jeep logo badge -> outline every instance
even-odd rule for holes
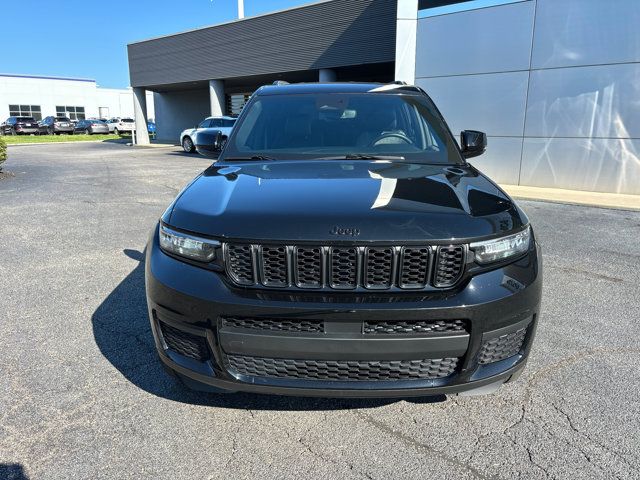
[[[360,235],[360,230],[356,228],[343,228],[336,226],[335,226],[328,232],[332,235],[346,236],[350,236],[355,237]]]

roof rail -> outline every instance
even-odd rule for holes
[[[408,85],[407,82],[400,80],[396,80],[388,83],[391,83],[389,84],[404,85]]]
[[[279,86],[285,85],[289,85],[289,82],[288,82],[284,80],[275,80],[272,85]]]

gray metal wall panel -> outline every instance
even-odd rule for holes
[[[532,61],[534,68],[541,68],[631,62],[640,62],[640,1],[633,0],[538,0],[537,4],[535,37]]]
[[[564,68],[533,71],[531,75],[525,131],[525,136],[548,137],[597,137],[640,138],[640,76],[640,64],[627,64]]]
[[[416,77],[423,77],[522,70],[529,68],[535,2],[530,1],[498,7],[487,8],[427,18],[418,20],[416,71]]]
[[[150,86],[213,79],[220,79],[272,73],[372,63],[393,62],[395,58],[396,0],[335,0],[273,14],[261,16],[128,45],[131,86]]]
[[[200,90],[194,90],[170,92],[158,93],[154,93],[154,101],[156,113],[157,125],[157,138],[164,141],[179,142],[179,134],[183,130],[196,125],[210,114],[209,89]]]
[[[528,72],[512,72],[510,73],[488,74],[418,79],[416,83],[427,91],[444,115],[451,128],[456,134],[463,129],[473,129],[485,131],[490,136],[523,136]]]
[[[519,180],[520,166],[520,161],[522,149],[522,138],[488,137],[487,151],[481,156],[470,159],[469,162],[496,182],[504,184],[517,185]]]
[[[524,139],[521,179],[521,185],[564,188],[579,190],[633,194],[640,194],[640,140],[608,139],[577,139],[557,138],[539,139],[528,138]]]

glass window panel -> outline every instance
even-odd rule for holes
[[[501,5],[518,2],[523,0],[419,0],[419,18],[422,18],[458,12]]]
[[[84,107],[76,107],[76,111],[79,113],[84,113]]]
[[[39,112],[41,111],[41,107],[37,105],[33,105],[31,106],[32,112]]]
[[[19,106],[17,105],[9,105],[9,109],[12,111],[19,111]]]

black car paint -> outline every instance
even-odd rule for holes
[[[163,221],[176,228],[214,237],[236,239],[309,241],[329,239],[330,229],[336,225],[359,230],[359,241],[395,241],[414,242],[440,240],[459,241],[481,237],[491,237],[522,228],[528,221],[525,214],[494,184],[469,165],[425,165],[383,161],[302,161],[257,162],[230,164],[217,164],[209,168],[180,195],[179,200],[163,215]],[[392,195],[386,195],[382,188],[392,184]],[[269,228],[259,228],[256,219]]]
[[[519,258],[486,267],[469,262],[463,278],[456,287],[435,292],[325,292],[281,291],[238,287],[228,280],[220,263],[205,266],[169,255],[159,248],[157,226],[150,237],[146,261],[146,288],[151,324],[160,358],[169,369],[191,387],[296,395],[392,397],[454,393],[515,379],[525,365],[538,324],[542,283],[542,263],[538,245],[533,235],[529,251]],[[315,243],[326,245],[373,245],[380,243],[447,245],[495,238],[522,230],[530,222],[514,201],[495,184],[461,158],[449,165],[428,165],[401,161],[325,160],[226,162],[223,151],[219,160],[190,183],[164,213],[160,221],[174,229],[220,240],[241,240],[258,242]],[[451,378],[434,380],[354,383],[263,378],[236,378],[223,367],[224,344],[218,319],[222,315],[265,317],[320,318],[334,325],[351,324],[368,320],[467,319],[472,329],[459,371]],[[158,320],[206,338],[213,358],[203,364],[167,350],[158,327]],[[524,324],[528,325],[526,340],[519,355],[492,364],[478,365],[478,353],[483,341]],[[325,92],[361,89],[364,87],[348,84],[269,88],[265,94],[281,95],[314,90]],[[299,338],[299,344],[285,343],[290,350],[281,352],[284,358],[296,358],[305,347],[322,351],[322,338]],[[357,350],[363,338],[352,334],[345,343]],[[250,354],[250,347],[236,344],[237,348]],[[355,354],[344,351],[339,358],[352,358]],[[336,236],[338,230],[353,234]]]

